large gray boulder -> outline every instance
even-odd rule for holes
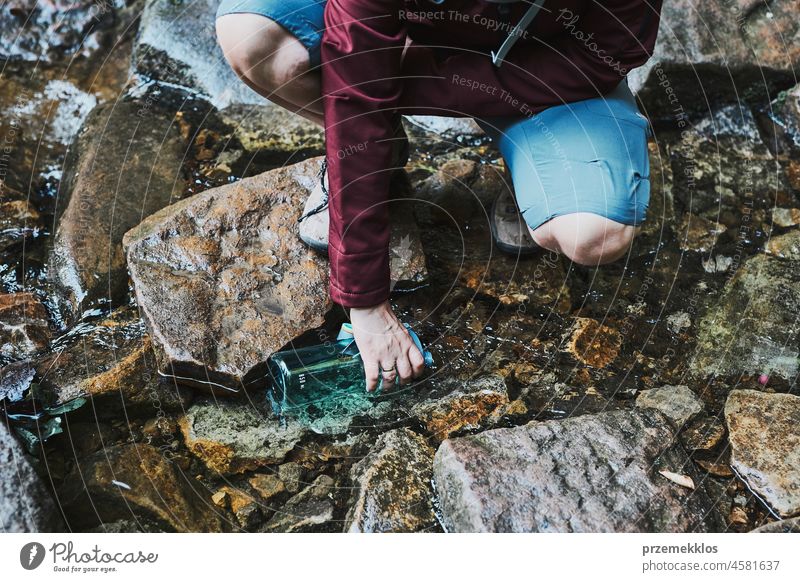
[[[786,40],[794,38],[800,29],[796,15],[797,6],[794,0],[778,0],[767,3],[759,0],[713,1],[674,0],[663,4],[659,34],[653,56],[644,66],[632,71],[630,75],[632,87],[644,103],[648,115],[674,121],[683,114],[707,111],[712,104],[722,101],[735,102],[742,100],[764,103],[777,91],[791,86],[795,80],[794,72],[800,63],[800,47]]]
[[[0,422],[0,530],[4,533],[31,533],[64,531],[63,523],[51,493],[38,476],[19,443],[9,432],[5,422]]]
[[[434,460],[434,476],[444,525],[448,531],[539,532],[679,532],[715,531],[719,526],[711,502],[683,449],[675,441],[675,434],[669,421],[656,410],[621,410],[560,420],[533,422],[521,427],[496,429],[466,437],[447,440],[439,447]],[[658,471],[693,477],[695,489],[683,486]]]

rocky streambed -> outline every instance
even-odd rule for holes
[[[407,181],[393,188],[392,305],[432,352],[436,365],[422,382],[392,393],[338,399],[281,421],[268,403],[264,364],[270,353],[335,333],[345,314],[327,298],[327,261],[298,241],[295,222],[320,167],[321,132],[258,97],[233,76],[212,40],[215,0],[192,4],[191,18],[174,18],[182,3],[134,0],[92,9],[91,3],[2,8],[0,138],[7,146],[0,161],[0,405],[0,515],[4,531],[792,531],[800,514],[800,401],[796,383],[800,345],[800,86],[791,86],[797,48],[777,49],[773,39],[797,34],[790,1],[772,3],[770,19],[757,7],[742,14],[745,26],[726,37],[728,60],[721,60],[705,25],[681,22],[682,45],[664,34],[652,64],[635,75],[643,110],[656,124],[650,148],[652,193],[648,224],[625,258],[593,270],[551,253],[515,258],[492,248],[487,209],[505,185],[502,160],[493,145],[467,120],[405,119],[413,143]],[[667,27],[678,21],[680,7],[664,9]],[[63,15],[57,39],[47,25]],[[6,43],[6,23],[22,32]]]

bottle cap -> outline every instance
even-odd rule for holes
[[[425,366],[430,368],[433,364],[433,359],[431,354],[429,350],[424,350],[421,341],[415,332],[413,331],[408,323],[404,323],[404,325],[407,329],[412,339],[422,354],[424,359]]]
[[[344,339],[350,339],[354,337],[352,329],[352,324],[348,322],[343,323],[337,336],[337,341]]]

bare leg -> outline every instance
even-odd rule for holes
[[[310,70],[310,61],[307,49],[298,39],[276,22],[259,14],[247,13],[236,13],[221,15],[216,21],[217,38],[227,61],[239,77],[251,88],[271,101],[316,123],[323,126],[320,74],[318,70]]]
[[[572,260],[583,265],[594,266],[615,261],[623,256],[628,250],[634,237],[639,234],[641,227],[622,224],[590,212],[577,212],[554,217],[534,230],[529,229],[534,240],[538,245],[549,250],[564,254]]]

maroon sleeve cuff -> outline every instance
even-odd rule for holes
[[[370,307],[381,303],[387,300],[390,294],[390,262],[388,250],[384,248],[373,252],[364,253],[346,254],[329,242],[328,251],[330,266],[329,292],[332,301],[345,307]]]

